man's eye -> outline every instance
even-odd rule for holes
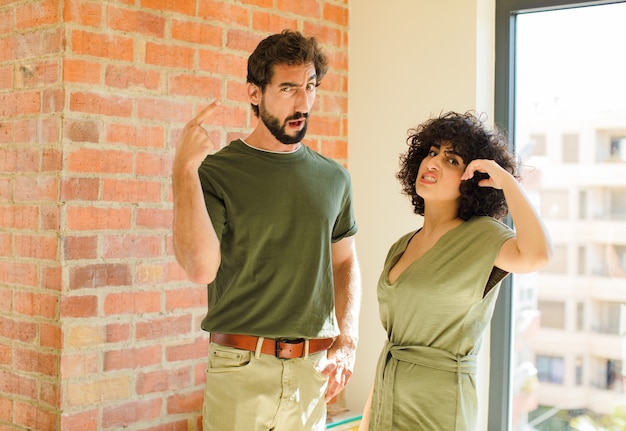
[[[306,87],[307,91],[314,91],[316,89],[316,85],[313,83],[308,83]]]

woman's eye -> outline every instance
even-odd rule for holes
[[[428,156],[433,157],[435,157],[437,155],[436,151],[432,150],[430,152],[429,150]]]
[[[450,164],[454,165],[458,165],[459,164],[457,160],[452,158],[448,160]]]

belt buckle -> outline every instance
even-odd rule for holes
[[[305,339],[296,339],[280,338],[274,340],[275,342],[275,357],[278,359],[284,360],[288,359],[292,359],[294,357],[282,357],[281,354],[282,349],[281,348],[281,344],[299,344],[304,343]]]

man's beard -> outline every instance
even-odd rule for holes
[[[305,114],[298,112],[292,116],[286,118],[282,125],[281,124],[278,118],[271,115],[265,108],[265,107],[262,101],[259,107],[259,118],[274,137],[283,144],[288,145],[300,143],[306,134],[308,123],[308,114]],[[299,131],[293,136],[288,135],[285,131],[285,127],[289,121],[301,119],[304,119],[304,124],[301,130]]]

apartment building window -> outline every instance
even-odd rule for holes
[[[613,407],[626,410],[624,369],[626,357],[626,169],[626,87],[623,77],[626,59],[621,53],[626,42],[623,24],[626,20],[626,1],[595,0],[496,0],[496,122],[506,128],[525,165],[533,169],[532,180],[522,183],[544,219],[553,239],[554,255],[548,266],[531,278],[524,277],[524,289],[534,289],[538,323],[527,322],[533,311],[530,301],[518,302],[521,296],[512,293],[522,278],[513,276],[501,293],[492,325],[491,352],[492,363],[489,405],[489,431],[600,430],[599,423],[615,423]],[[531,395],[519,376],[538,381]],[[516,376],[514,383],[498,383],[501,372]],[[599,421],[594,425],[581,426],[586,417]],[[502,355],[503,343],[508,347],[509,355]],[[519,373],[534,367],[536,372]],[[534,280],[534,286],[525,280]]]
[[[537,369],[537,375],[540,382],[559,384],[563,384],[564,380],[565,362],[564,358],[559,356],[537,355],[536,359]]]
[[[584,366],[583,361],[584,361],[582,357],[578,357],[576,358],[575,369],[575,386],[579,386],[583,385],[583,378]]]
[[[554,301],[540,300],[538,303],[538,308],[541,318],[541,328],[565,329],[565,304],[561,301]]]
[[[533,156],[546,156],[546,136],[543,134],[531,134],[529,141],[530,149],[529,153]]]
[[[585,303],[583,302],[577,302],[576,305],[576,329],[578,332],[582,332],[585,328]]]
[[[579,159],[579,134],[562,134],[562,159],[564,163],[578,163]]]

